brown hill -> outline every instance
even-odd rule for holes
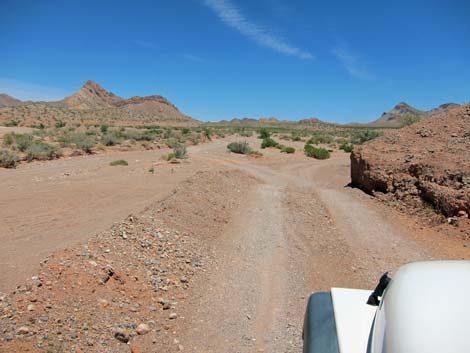
[[[351,175],[352,183],[370,193],[380,192],[385,194],[392,199],[422,209],[423,205],[431,205],[437,212],[449,217],[462,217],[468,221],[470,210],[470,104],[436,114],[432,117],[402,129],[389,132],[383,136],[363,145],[351,154]]]
[[[48,126],[59,120],[76,123],[105,123],[111,125],[195,125],[199,122],[180,112],[177,107],[163,97],[157,95],[142,97],[134,97],[127,99],[119,97],[105,89],[93,81],[89,80],[75,93],[58,102],[30,102],[2,107],[0,103],[0,121],[18,120],[22,126],[42,123]]]
[[[106,90],[96,83],[94,81],[88,80],[77,92],[63,99],[63,100],[57,103],[63,107],[75,110],[90,110],[107,108],[115,106],[123,99]]]
[[[4,94],[0,93],[0,108],[5,107],[16,106],[22,104],[23,102],[6,94]]]
[[[399,102],[392,110],[388,112],[384,112],[380,118],[366,125],[374,127],[400,127],[404,125],[406,119],[410,117],[421,118],[427,118],[440,113],[446,112],[460,105],[453,103],[449,103],[443,104],[436,108],[432,109],[428,111],[419,110],[404,102]]]

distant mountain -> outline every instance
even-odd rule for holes
[[[114,125],[127,125],[131,124],[138,125],[192,125],[200,123],[180,112],[177,107],[162,96],[156,95],[142,97],[122,98],[106,90],[94,81],[88,80],[77,92],[57,102],[20,102],[15,105],[8,99],[8,105],[0,101],[0,120],[19,120],[21,124],[27,123],[32,124],[53,120],[74,121],[72,122],[84,121]]]
[[[0,108],[4,107],[8,107],[17,106],[23,103],[22,101],[5,94],[0,93]]]
[[[415,108],[404,102],[399,102],[392,110],[388,112],[384,112],[380,118],[372,122],[364,125],[375,127],[398,127],[402,126],[406,118],[409,117],[427,118],[432,116],[437,113],[446,112],[449,110],[459,106],[458,104],[453,103],[449,103],[443,104],[436,108],[432,109],[428,111],[419,110]]]

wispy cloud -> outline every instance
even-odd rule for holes
[[[350,51],[344,44],[336,46],[332,51],[337,58],[341,64],[350,75],[356,78],[363,80],[373,80],[374,76],[366,69],[361,61],[359,56]]]
[[[205,5],[212,9],[222,22],[260,45],[269,48],[282,54],[297,57],[303,59],[312,59],[315,57],[310,53],[298,48],[290,44],[283,39],[271,33],[270,30],[248,20],[242,13],[238,7],[229,0],[204,0]]]
[[[0,78],[0,93],[5,93],[15,98],[22,100],[45,101],[51,101],[60,100],[71,93],[60,88],[48,86],[41,85],[33,83],[10,79],[4,78]]]
[[[188,60],[200,63],[204,63],[206,60],[200,57],[190,54],[183,54],[182,57]]]
[[[137,46],[144,48],[154,48],[155,46],[153,42],[141,40],[134,40],[133,43]]]

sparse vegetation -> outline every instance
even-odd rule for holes
[[[1,151],[0,149],[0,167],[7,168],[16,168],[17,164],[20,159],[16,154],[10,152],[10,151],[2,149]]]
[[[322,160],[330,158],[330,153],[327,149],[314,147],[310,144],[306,144],[304,148],[304,151],[307,156],[310,157],[317,159]]]
[[[265,128],[261,128],[259,131],[259,135],[258,137],[263,140],[271,137],[271,134],[269,130]]]
[[[174,157],[177,159],[184,159],[188,158],[187,149],[185,145],[180,144],[176,144],[173,148]]]
[[[295,153],[295,148],[293,147],[288,146],[284,146],[281,150],[281,152],[289,154]]]
[[[57,120],[55,124],[55,127],[58,128],[62,128],[66,126],[66,123],[65,122],[61,120]]]
[[[117,135],[115,133],[111,132],[108,132],[102,136],[101,141],[105,146],[113,146],[119,143],[119,139]]]
[[[343,150],[345,152],[349,153],[353,151],[354,147],[354,145],[346,143],[345,143],[341,145],[340,145],[339,149]]]
[[[116,160],[110,163],[111,166],[128,166],[128,162],[126,160],[120,159],[121,160]]]
[[[26,158],[28,161],[37,160],[50,160],[58,158],[62,155],[62,151],[56,146],[40,141],[35,141],[26,149]]]
[[[278,146],[278,142],[277,142],[273,139],[270,137],[263,139],[261,146],[262,149],[273,147],[274,147]]]
[[[227,147],[230,152],[240,154],[250,154],[252,151],[251,146],[250,148],[249,144],[245,141],[242,142],[239,141],[235,142],[229,143]]]
[[[402,127],[405,127],[416,123],[420,121],[421,119],[422,118],[416,115],[408,114],[403,118]]]

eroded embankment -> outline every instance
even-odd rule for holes
[[[129,352],[159,351],[170,346],[176,347],[173,334],[181,319],[178,309],[183,306],[194,275],[209,266],[212,260],[205,247],[206,240],[222,231],[233,210],[238,208],[251,185],[258,183],[255,179],[240,171],[219,171],[215,172],[200,172],[179,185],[168,198],[152,205],[140,214],[130,216],[110,229],[91,238],[87,243],[54,253],[43,262],[39,274],[7,296],[0,296],[0,352]]]
[[[464,226],[468,225],[470,210],[470,106],[467,105],[402,129],[391,132],[382,137],[364,145],[351,154],[351,175],[352,183],[369,193],[381,192],[387,194],[409,206],[420,208],[427,204],[432,206],[436,212],[446,217],[455,217],[451,222],[460,223]]]

